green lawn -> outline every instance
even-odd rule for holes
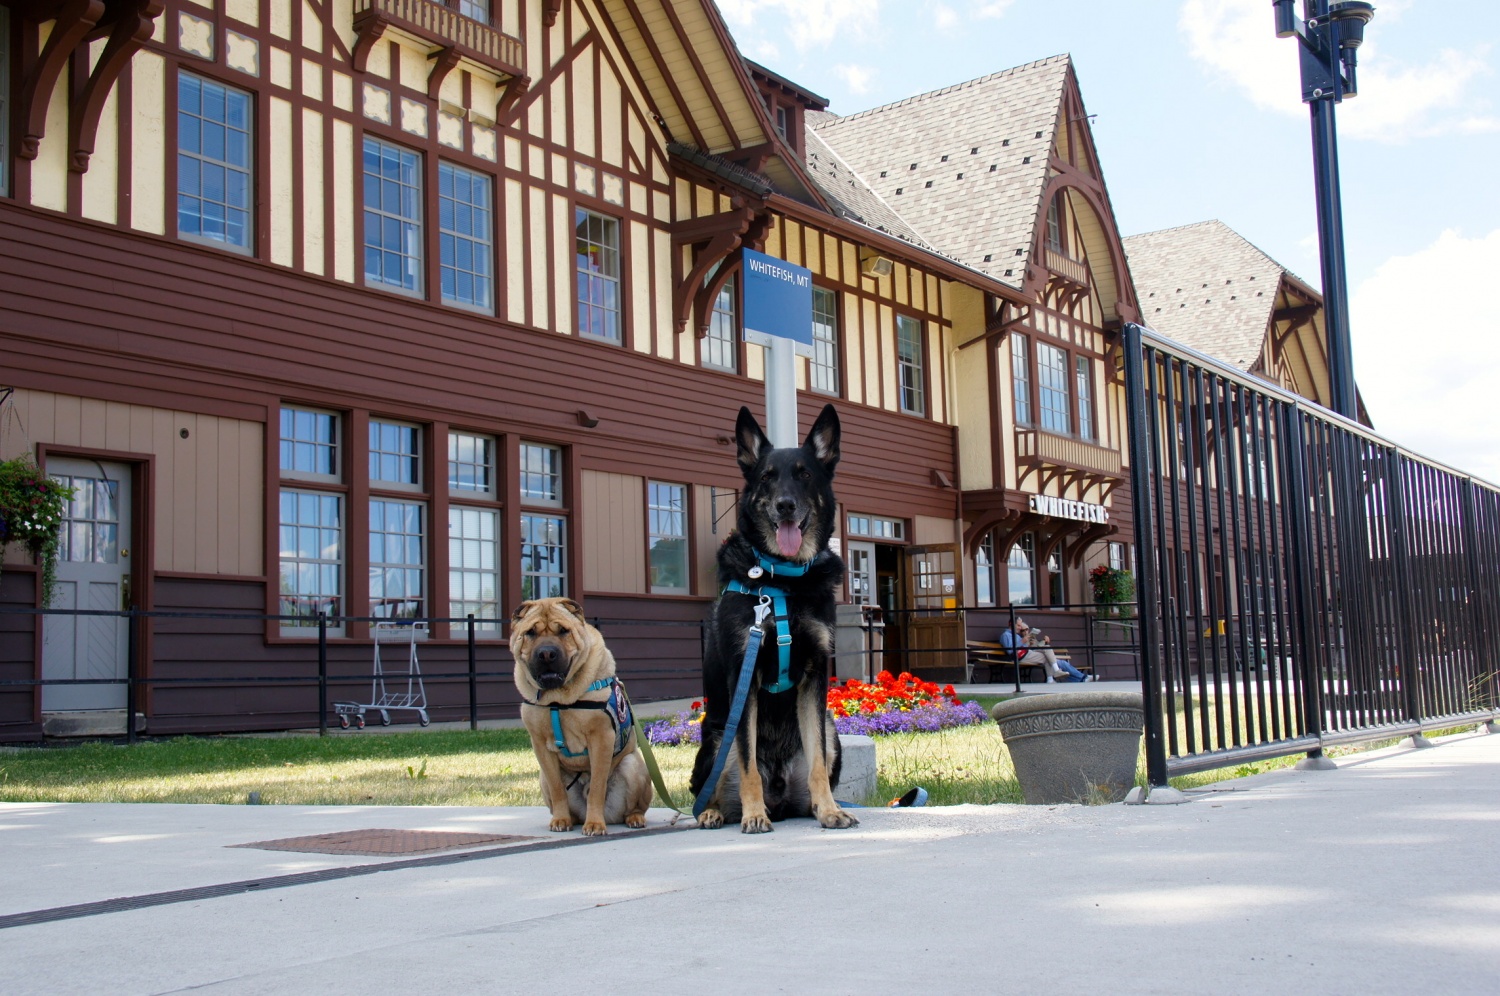
[[[524,730],[377,732],[371,730],[320,737],[251,738],[247,737],[181,738],[126,747],[96,742],[66,747],[25,748],[0,752],[0,802],[153,802],[242,804],[254,790],[265,804],[517,806],[540,805],[535,758]],[[878,737],[878,791],[873,802],[886,801],[919,784],[929,791],[929,805],[1022,801],[1008,753],[994,723],[930,733],[900,734]],[[684,805],[696,746],[654,748],[666,781],[679,804]],[[1300,755],[1173,779],[1174,786],[1185,788],[1288,766]],[[987,711],[999,698],[979,697]],[[1354,747],[1328,753],[1354,753]]]

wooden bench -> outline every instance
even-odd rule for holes
[[[998,642],[974,640],[968,640],[965,667],[965,679],[968,684],[974,684],[974,672],[976,667],[986,667],[986,683],[995,683],[997,673],[1007,680],[1014,677],[1016,664],[1013,651]],[[1031,661],[1022,661],[1020,665],[1023,672],[1023,681],[1029,682],[1034,679],[1028,676],[1034,669],[1036,682],[1044,682],[1048,676],[1045,667],[1039,658]],[[1053,649],[1058,660],[1073,663],[1068,650]],[[1090,673],[1091,667],[1075,665],[1081,672]]]

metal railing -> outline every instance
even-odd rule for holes
[[[0,616],[71,617],[118,619],[126,625],[125,674],[115,677],[61,678],[0,678],[0,689],[81,686],[124,686],[125,740],[133,744],[138,736],[135,719],[143,690],[275,687],[306,690],[289,693],[274,715],[316,717],[319,735],[327,735],[333,691],[369,689],[373,679],[373,640],[329,636],[341,626],[391,621],[377,616],[282,615],[245,612],[128,609],[124,610],[43,609],[0,605]],[[427,711],[451,722],[465,716],[471,729],[478,729],[481,712],[510,719],[520,700],[512,682],[514,665],[507,642],[483,632],[486,624],[498,625],[499,621],[471,616],[401,619],[402,623],[442,624],[451,627],[454,639],[417,641],[422,681],[439,689]],[[220,640],[222,649],[252,647],[273,659],[256,667],[247,662],[229,666],[200,651],[196,665],[158,659],[150,669],[141,667],[146,626],[152,626],[156,641],[180,637],[163,627],[191,621],[205,621],[212,632],[192,634],[201,650],[208,651]],[[588,618],[609,639],[629,640],[631,628],[679,629],[701,656],[704,623],[697,621]],[[652,655],[650,667],[634,666],[630,660],[618,661],[624,681],[692,681],[692,694],[697,694],[701,664],[671,668]],[[208,715],[189,733],[204,733],[296,729],[307,725],[297,721],[248,726],[227,710],[218,724]],[[250,623],[262,628],[273,623],[307,628],[306,637],[286,638],[268,649],[258,628],[252,636],[232,623]],[[405,672],[386,671],[387,680],[405,679]],[[463,687],[460,695],[442,694],[455,686]]]
[[[1129,427],[1149,785],[1164,786],[1171,775],[1305,751],[1315,758],[1330,744],[1406,734],[1495,718],[1500,699],[1494,634],[1500,631],[1500,490],[1409,452],[1348,420],[1132,324],[1124,335]]]

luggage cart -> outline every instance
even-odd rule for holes
[[[427,622],[380,621],[373,624],[373,672],[370,702],[334,702],[333,707],[341,728],[347,729],[352,723],[361,729],[365,727],[366,710],[377,710],[385,727],[391,724],[390,712],[396,710],[416,711],[421,727],[429,725],[430,720],[426,710],[427,702],[417,654],[418,637],[426,638],[428,629]],[[399,646],[404,644],[408,650],[406,671],[386,671],[381,658],[381,645]],[[405,679],[405,691],[391,690],[401,688],[401,680]]]

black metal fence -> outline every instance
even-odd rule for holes
[[[374,639],[335,640],[351,624],[392,623],[387,617],[339,617],[186,610],[102,610],[44,609],[0,605],[0,617],[86,617],[118,620],[126,627],[124,672],[111,677],[0,677],[0,691],[64,686],[123,687],[123,707],[127,718],[139,714],[142,694],[148,690],[277,689],[275,719],[203,716],[189,732],[199,733],[304,728],[313,720],[322,735],[339,722],[339,702],[346,701],[378,714],[382,709],[374,666]],[[497,621],[471,617],[403,619],[399,623],[449,627],[452,639],[416,640],[425,716],[451,722],[466,720],[476,730],[481,718],[513,718],[520,699],[512,681],[514,665],[507,643],[499,639]],[[612,643],[627,642],[640,630],[659,646],[662,629],[672,630],[675,641],[690,641],[701,658],[704,625],[699,621],[588,618]],[[621,678],[684,684],[683,692],[696,695],[701,682],[698,660],[678,666],[663,662],[659,654],[637,667],[621,661]],[[236,661],[231,654],[243,646],[247,626],[258,632],[270,623],[297,627],[303,639],[282,641],[271,661]],[[189,627],[196,640],[192,662],[157,660],[143,667],[142,656],[147,626],[158,640],[171,637],[175,627]],[[408,680],[406,642],[382,642],[384,677],[389,687],[403,686]],[[127,719],[123,733],[128,743],[137,740],[136,723]],[[385,706],[391,711],[417,710],[410,704]]]
[[[1317,758],[1325,746],[1494,719],[1499,701],[1496,634],[1500,632],[1500,491],[1404,450],[1359,425],[1136,326],[1126,325],[1124,341],[1136,538],[1149,784],[1164,786],[1169,776],[1260,758],[1304,752]]]

